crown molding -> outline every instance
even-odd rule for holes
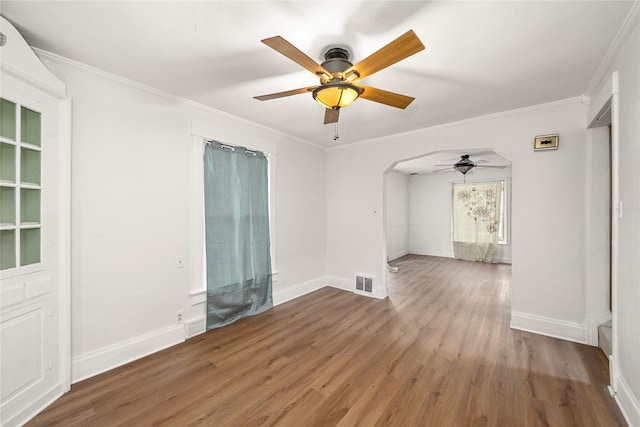
[[[640,19],[640,0],[635,0],[626,18],[616,36],[611,44],[590,83],[585,91],[585,95],[592,97],[595,95],[595,91],[607,76],[609,70],[623,45],[628,39]]]
[[[388,140],[391,138],[403,138],[415,135],[420,135],[426,132],[434,131],[458,127],[502,117],[506,117],[518,114],[542,110],[576,102],[583,103],[583,96],[579,96],[535,105],[494,113],[442,124],[432,126],[413,130],[401,133],[389,135],[338,146],[328,148],[329,151],[355,147],[360,145],[373,143]]]
[[[254,128],[259,131],[271,133],[272,135],[301,143],[326,152],[327,148],[323,146],[287,133],[234,115],[200,103],[170,93],[106,71],[47,51],[37,48],[33,48],[38,57],[85,72],[95,75],[102,78],[170,100],[199,110],[236,123]]]

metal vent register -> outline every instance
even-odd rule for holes
[[[356,290],[361,291],[372,293],[373,283],[374,278],[371,276],[356,274]]]

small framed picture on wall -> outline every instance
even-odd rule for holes
[[[554,150],[558,149],[559,141],[559,134],[552,134],[550,135],[546,135],[536,136],[534,139],[534,151],[545,150]]]

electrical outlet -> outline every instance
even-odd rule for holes
[[[182,323],[184,319],[183,318],[183,311],[181,310],[176,312],[176,323]]]

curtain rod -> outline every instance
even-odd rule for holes
[[[511,177],[504,177],[500,178],[496,177],[497,178],[490,178],[479,180],[467,182],[465,183],[467,184],[479,184],[491,182],[502,181],[506,181],[511,179]],[[460,183],[455,181],[450,181],[451,184],[466,184],[464,183]]]
[[[227,149],[231,151],[236,151],[237,146],[221,143],[221,142],[213,140],[206,140],[205,138],[204,143],[206,145],[212,145],[214,142],[220,145],[220,148],[225,149]],[[244,154],[248,155],[257,156],[258,152],[247,149],[244,147],[240,147],[245,150]]]

